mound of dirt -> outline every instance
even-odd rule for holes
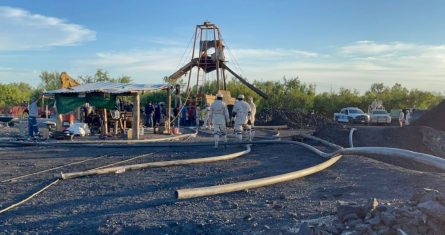
[[[353,141],[354,147],[387,147],[404,149],[445,158],[445,132],[433,129],[429,127],[421,126],[389,127],[384,127],[356,126],[357,131],[353,134]],[[331,126],[326,126],[326,127],[316,131],[314,135],[344,147],[349,147],[349,137],[350,127],[346,126],[342,128]],[[440,170],[433,167],[418,163],[392,158],[385,157],[377,155],[369,155],[368,157],[384,162],[410,169],[435,172]]]
[[[281,109],[275,109],[267,108],[256,114],[256,125],[286,125],[292,128],[314,128],[326,125],[327,124],[332,123],[332,121],[321,115],[314,113],[308,113],[300,111],[296,109],[291,110]]]
[[[429,111],[424,114],[417,120],[412,123],[412,125],[419,126],[428,126],[438,130],[445,131],[445,100],[438,105]]]

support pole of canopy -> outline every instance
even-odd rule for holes
[[[140,118],[140,96],[139,92],[138,92],[133,95],[133,112],[132,131],[132,139],[135,140],[139,140],[140,138],[139,128]]]
[[[105,107],[103,110],[103,135],[108,135],[108,123],[107,110]]]

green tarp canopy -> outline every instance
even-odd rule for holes
[[[58,114],[64,114],[73,111],[77,108],[86,103],[88,103],[92,106],[99,108],[115,109],[116,105],[116,97],[117,95],[101,93],[88,93],[79,97],[76,93],[73,94],[55,94],[56,106]]]

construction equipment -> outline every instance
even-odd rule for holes
[[[250,83],[227,66],[224,54],[224,50],[225,48],[219,27],[207,21],[201,25],[197,25],[194,36],[194,41],[191,61],[182,67],[167,78],[167,81],[174,84],[180,77],[189,73],[187,84],[187,90],[189,90],[193,68],[197,67],[198,69],[196,73],[196,88],[199,84],[200,70],[205,73],[216,72],[217,86],[215,93],[227,89],[225,70],[230,73],[242,83],[267,100],[268,95]],[[198,47],[199,55],[195,58],[195,48]],[[199,36],[199,45],[196,44]]]
[[[80,83],[70,77],[67,72],[62,72],[60,75],[59,79],[60,83],[60,87],[61,89],[65,88],[70,89],[72,87],[80,85]]]

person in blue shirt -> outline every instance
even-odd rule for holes
[[[188,112],[186,105],[184,105],[181,111],[181,124],[182,126],[186,126],[187,120],[187,112],[188,114],[187,110]]]

